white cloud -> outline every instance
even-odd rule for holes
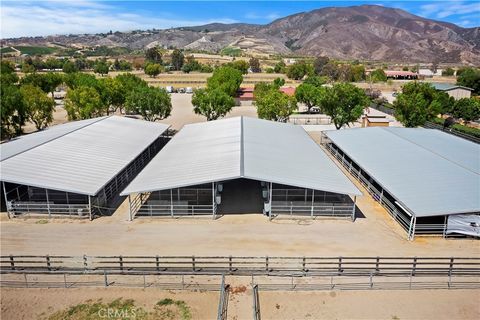
[[[281,17],[281,15],[277,13],[274,12],[266,14],[261,14],[254,12],[248,12],[244,17],[244,18],[252,20],[261,20],[272,21],[277,19]]]
[[[166,18],[149,16],[145,14],[119,12],[113,4],[107,2],[77,1],[8,2],[2,1],[0,12],[1,21],[0,38],[7,38],[25,36],[36,36],[60,34],[92,33],[114,31],[125,31],[139,29],[150,29],[155,28],[160,29],[174,27],[200,25],[216,22],[229,23],[238,22],[229,18],[210,20],[184,20],[170,16]]]
[[[423,5],[420,7],[421,11],[420,13],[424,16],[429,16],[434,17],[438,19],[442,19],[450,16],[468,14],[474,13],[480,11],[480,2],[449,1],[442,1],[440,2],[432,3]]]

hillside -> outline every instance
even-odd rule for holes
[[[330,7],[292,15],[278,19],[267,25],[255,25],[239,23],[233,24],[223,24],[217,23],[201,26],[157,30],[122,32],[107,34],[55,36],[28,38],[6,39],[2,40],[3,45],[48,45],[52,43],[75,47],[103,45],[125,47],[132,49],[141,49],[153,46],[173,47],[216,52],[228,46],[237,47],[251,54],[276,54],[327,55],[331,58],[407,62],[432,62],[480,64],[480,28],[462,28],[454,24],[426,19],[401,10],[380,6],[364,5],[349,7]]]

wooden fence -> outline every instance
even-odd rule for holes
[[[371,275],[382,276],[480,276],[480,258],[468,257],[314,257],[224,256],[77,256],[60,256],[8,255],[0,257],[0,273],[55,273],[78,274],[136,274],[179,275],[183,274],[210,275],[220,275],[224,274],[239,275],[287,275],[310,276],[367,276]]]

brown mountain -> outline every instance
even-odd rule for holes
[[[255,25],[239,23],[233,24],[221,24],[217,23],[201,26],[159,30],[120,32],[108,34],[57,36],[11,39],[2,40],[9,45],[28,44],[57,43],[65,45],[96,45],[119,46],[137,49],[158,45],[168,47],[174,47],[217,52],[227,46],[238,47],[250,53],[291,53],[309,55],[325,55],[333,58],[386,61],[463,63],[480,65],[480,28],[462,28],[454,24],[426,19],[399,9],[370,5],[348,7],[330,7],[292,15],[274,21],[266,25]]]

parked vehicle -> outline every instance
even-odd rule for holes
[[[180,93],[185,93],[185,88],[179,88],[177,92]]]
[[[173,86],[166,86],[166,91],[169,93],[173,93],[174,91],[174,90]]]
[[[187,94],[192,94],[193,92],[193,91],[192,87],[187,87],[185,91]]]

